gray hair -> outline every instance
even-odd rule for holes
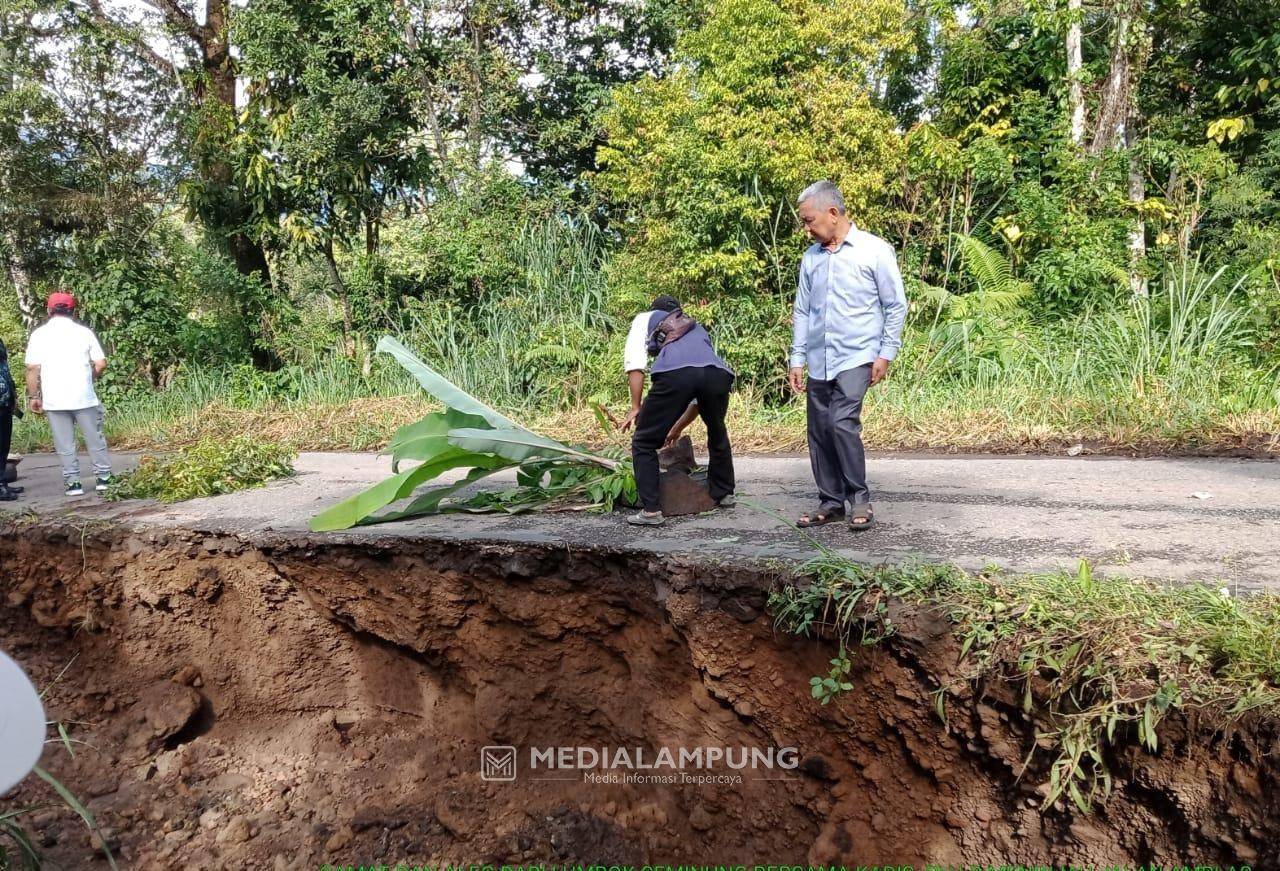
[[[797,199],[797,206],[813,199],[816,205],[827,208],[834,207],[840,214],[844,214],[846,210],[845,200],[839,188],[833,183],[827,180],[820,180],[810,185],[803,190]]]

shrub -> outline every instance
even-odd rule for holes
[[[107,493],[107,499],[156,498],[165,503],[233,492],[259,486],[271,480],[292,475],[296,452],[291,446],[258,440],[251,436],[243,436],[228,440],[207,438],[164,458],[144,457],[137,469],[121,477]]]

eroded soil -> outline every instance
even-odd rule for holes
[[[995,685],[949,701],[944,725],[930,695],[957,659],[958,646],[937,615],[898,613],[899,637],[857,657],[852,690],[825,707],[809,697],[809,677],[826,672],[832,645],[777,632],[763,608],[771,577],[763,570],[594,551],[406,541],[359,545],[318,539],[263,539],[24,525],[0,536],[0,643],[48,693],[46,712],[79,741],[74,759],[57,743],[47,747],[43,764],[90,804],[124,868],[318,868],[322,863],[875,864],[1209,864],[1273,867],[1280,862],[1280,811],[1274,723],[1246,718],[1224,733],[1173,717],[1162,728],[1159,756],[1124,743],[1110,761],[1118,786],[1104,809],[1086,818],[1063,806],[1041,809],[1045,758],[1018,777],[1036,735],[1010,688]],[[745,774],[742,784],[584,783],[580,772],[551,772],[565,779],[482,780],[479,749],[489,745],[614,748],[797,747],[799,768]],[[83,825],[67,810],[46,809],[25,819],[50,858],[69,868],[104,867]],[[0,802],[0,810],[49,800],[47,788],[31,779]]]

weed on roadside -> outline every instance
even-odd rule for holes
[[[155,498],[163,502],[174,502],[194,498],[223,494],[259,486],[271,480],[292,475],[296,452],[292,446],[260,440],[243,434],[227,440],[205,439],[165,457],[144,457],[135,470],[119,477],[106,492],[106,499]]]

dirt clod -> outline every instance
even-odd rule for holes
[[[198,692],[188,687],[169,681],[162,681],[154,684],[143,693],[137,704],[141,721],[149,728],[144,737],[150,742],[161,741],[178,733],[192,721],[201,705],[201,698]]]
[[[219,832],[216,839],[218,844],[241,844],[248,841],[252,835],[248,818],[243,815],[236,815]]]

